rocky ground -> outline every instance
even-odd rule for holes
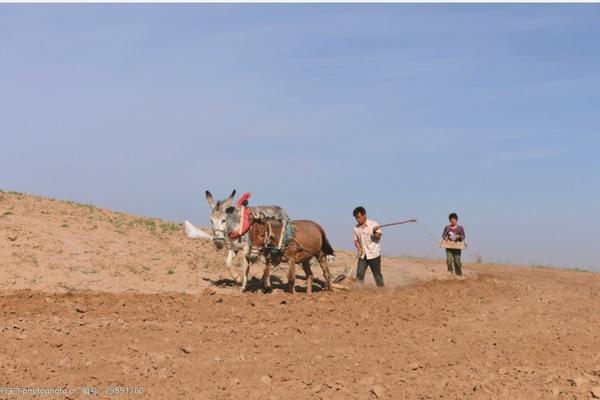
[[[277,289],[285,279],[285,269],[276,270],[274,294],[262,294],[256,279],[250,292],[241,294],[223,266],[224,253],[218,253],[208,241],[188,239],[179,224],[28,195],[1,192],[0,205],[0,398],[25,398],[1,390],[8,387],[47,388],[62,387],[73,391],[54,398],[90,398],[81,387],[95,387],[99,397],[170,399],[464,399],[589,399],[600,396],[600,274],[565,270],[489,265],[466,265],[466,280],[451,279],[440,261],[385,259],[383,265],[387,289],[353,285],[346,291],[287,294]],[[352,260],[352,254],[340,251],[332,272],[338,275]],[[258,278],[262,271],[259,263],[251,271]],[[305,281],[297,280],[300,290]]]

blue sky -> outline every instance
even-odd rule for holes
[[[0,188],[80,201],[133,213],[207,225],[209,211],[203,195],[206,189],[223,198],[233,189],[253,192],[252,204],[280,204],[295,218],[311,218],[322,223],[336,247],[351,248],[352,208],[364,204],[370,217],[382,223],[415,217],[438,236],[452,210],[458,212],[470,240],[467,261],[479,254],[487,261],[579,267],[600,270],[600,247],[597,240],[600,202],[600,117],[600,4],[533,4],[397,4],[363,5],[323,4],[37,5],[0,5],[0,132],[3,151],[0,160]],[[386,229],[382,245],[386,254],[442,256],[429,237],[415,225]]]

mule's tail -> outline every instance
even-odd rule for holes
[[[329,242],[323,229],[321,228],[320,227],[322,238],[322,243],[321,250],[325,255],[329,255],[333,256],[334,254],[334,250]]]

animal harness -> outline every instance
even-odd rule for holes
[[[233,240],[238,238],[246,234],[249,230],[252,224],[250,217],[251,213],[249,208],[244,206],[240,206],[240,222],[238,230],[230,232],[228,235],[229,238]]]

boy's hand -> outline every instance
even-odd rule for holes
[[[375,226],[373,229],[373,235],[374,235],[376,234],[378,229],[380,228],[379,226]]]

